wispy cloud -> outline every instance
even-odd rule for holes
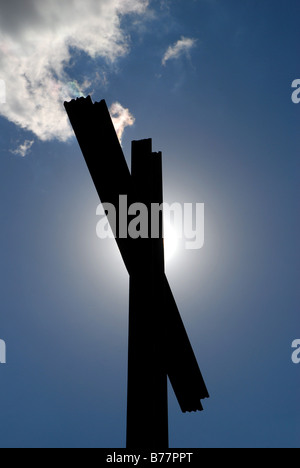
[[[34,140],[30,141],[31,140],[27,140],[22,144],[15,150],[11,150],[11,153],[15,155],[20,155],[18,156],[24,157],[26,156],[33,145],[34,144]]]
[[[112,119],[114,125],[120,142],[122,142],[122,138],[125,128],[134,124],[135,120],[135,119],[128,109],[123,107],[120,103],[116,102],[115,101],[110,108],[110,112]]]
[[[182,38],[168,48],[162,60],[162,64],[165,66],[169,60],[172,60],[177,59],[183,55],[187,55],[193,47],[195,47],[197,40],[195,39],[183,37]]]
[[[77,49],[84,52],[93,58],[100,57],[111,63],[128,53],[130,40],[121,25],[122,17],[128,14],[141,15],[146,12],[148,0],[27,0],[0,1],[0,77],[6,85],[6,104],[0,107],[0,114],[20,127],[32,132],[43,141],[54,139],[66,141],[72,134],[63,106],[63,101],[86,94],[91,83],[77,83],[66,74],[66,67],[71,61],[71,50]]]

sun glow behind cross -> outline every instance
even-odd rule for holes
[[[164,223],[164,242],[165,258],[166,262],[169,262],[175,258],[178,247],[179,239],[179,238],[174,228],[170,223],[169,221],[165,220]]]

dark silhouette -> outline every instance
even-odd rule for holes
[[[183,412],[202,411],[201,399],[209,398],[207,390],[165,274],[162,223],[162,214],[160,224],[160,235],[158,239],[142,239],[120,238],[118,222],[116,228],[116,240],[130,277],[129,357],[128,376],[127,448],[140,448],[161,449],[168,448],[167,376],[169,377],[180,406]],[[150,208],[152,203],[163,203],[162,178],[162,153],[152,153],[152,140],[143,140],[132,143],[132,169],[130,173],[105,102],[95,103],[88,97],[66,102],[65,107],[101,201],[115,205],[118,221],[120,212],[119,199],[120,195],[128,195],[128,206],[136,202],[143,203]],[[149,234],[151,231],[151,220],[149,216]]]

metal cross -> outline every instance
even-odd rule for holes
[[[128,382],[127,432],[127,448],[165,449],[169,446],[168,424],[167,376],[169,378],[181,408],[183,412],[202,411],[201,400],[209,397],[208,393],[165,273],[164,262],[163,223],[161,214],[158,238],[151,238],[151,220],[149,216],[149,235],[147,239],[143,238],[133,239],[129,236],[119,235],[119,223],[114,227],[116,240],[126,267],[130,276]],[[130,204],[143,202],[149,209],[153,203],[163,204],[162,153],[152,153],[152,140],[133,141],[132,146],[132,167],[130,173],[107,107],[105,101],[93,103],[89,96],[65,103],[65,107],[90,173],[102,203],[111,203],[116,209],[118,221],[120,213],[120,196],[127,195]]]

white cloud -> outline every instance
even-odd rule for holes
[[[120,142],[122,142],[122,138],[124,131],[127,126],[131,126],[135,123],[135,119],[128,109],[123,107],[120,103],[116,102],[109,108],[112,119],[114,125]]]
[[[30,141],[31,140],[27,140],[22,144],[15,150],[11,150],[11,153],[17,155],[22,156],[20,157],[25,157],[33,145],[34,144],[34,140]]]
[[[12,0],[0,1],[0,79],[4,80],[6,88],[6,104],[0,107],[0,114],[21,127],[32,132],[43,141],[54,139],[66,141],[72,134],[63,105],[63,101],[82,95],[90,83],[86,82],[82,84],[70,80],[65,71],[65,67],[70,63],[70,47],[79,49],[94,58],[100,56],[110,63],[129,52],[129,40],[121,26],[121,16],[131,13],[140,14],[145,13],[149,0]]]
[[[183,37],[179,40],[173,45],[168,48],[162,60],[162,64],[165,66],[168,61],[173,59],[177,59],[184,54],[188,54],[191,49],[196,45],[197,40],[195,39]]]

